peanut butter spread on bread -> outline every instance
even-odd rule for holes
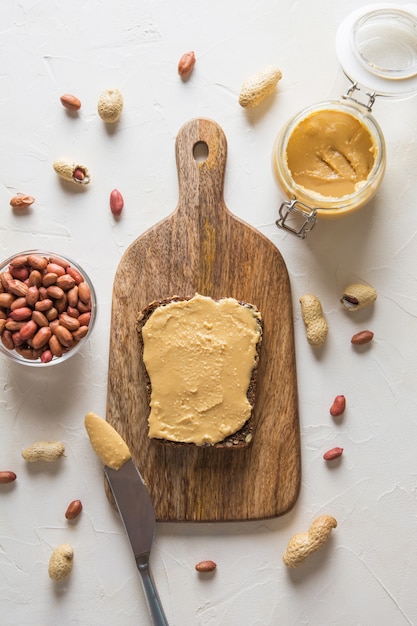
[[[198,445],[217,443],[239,430],[250,417],[252,408],[247,393],[253,371],[257,363],[257,347],[262,337],[261,316],[256,307],[240,303],[234,298],[225,298],[217,301],[198,294],[190,299],[170,302],[155,309],[143,326],[142,333],[144,347],[143,358],[151,384],[151,393],[148,437]]]

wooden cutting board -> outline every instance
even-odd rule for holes
[[[207,119],[193,119],[180,129],[176,142],[176,156],[179,184],[179,202],[174,212],[135,240],[124,253],[115,275],[113,291],[106,418],[126,440],[139,470],[148,486],[158,521],[201,521],[250,520],[280,516],[291,509],[298,496],[301,475],[299,427],[292,309],[289,277],[281,254],[269,240],[253,228],[231,214],[224,202],[223,191],[227,146],[225,135],[217,123]],[[165,446],[147,437],[148,404],[146,395],[144,367],[140,354],[140,344],[135,324],[138,313],[152,301],[176,295],[192,295],[196,292],[214,298],[231,297],[255,304],[264,316],[264,334],[259,364],[255,413],[256,429],[251,447],[242,450]],[[194,156],[202,145],[209,155],[203,162]]]

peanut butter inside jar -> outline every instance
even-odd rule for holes
[[[273,150],[273,168],[278,181],[288,197],[301,202],[317,212],[318,217],[338,217],[359,208],[369,201],[376,192],[383,177],[385,166],[385,145],[382,132],[372,116],[349,104],[338,101],[330,101],[309,107],[297,115],[282,129],[275,142]]]
[[[330,111],[322,110],[311,114],[299,123],[293,131],[288,141],[286,153],[288,168],[295,183],[307,189],[323,196],[337,198],[352,194],[362,186],[368,178],[375,162],[376,146],[370,133],[360,120],[342,111]]]

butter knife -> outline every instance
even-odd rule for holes
[[[152,621],[155,626],[169,626],[166,618],[152,576],[150,568],[150,554],[156,527],[155,511],[146,486],[132,459],[130,459],[118,470],[105,466],[104,471],[121,517],[132,548],[141,579]]]
[[[85,426],[93,448],[103,463],[106,477],[128,536],[141,578],[149,611],[154,626],[169,626],[167,621],[150,570],[150,554],[156,527],[155,511],[149,493],[141,475],[133,462],[128,446],[116,430],[107,422],[94,413],[90,412],[85,417]]]

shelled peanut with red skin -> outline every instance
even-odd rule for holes
[[[10,199],[10,206],[15,209],[22,209],[28,207],[35,202],[35,198],[29,195],[21,194],[17,194]]]
[[[71,94],[65,94],[60,97],[61,104],[67,109],[71,111],[78,111],[81,107],[81,102],[79,98]]]
[[[82,504],[81,500],[73,500],[68,506],[66,510],[65,517],[69,520],[73,520],[77,518],[80,514],[82,510]]]
[[[339,458],[343,453],[343,448],[339,447],[334,447],[323,454],[323,459],[327,461],[330,461]]]
[[[341,416],[344,412],[346,407],[346,399],[344,395],[337,395],[334,400],[332,405],[330,408],[330,413],[333,417],[337,417]]]
[[[15,473],[12,471],[0,471],[0,484],[7,484],[11,483],[15,481],[17,477]]]
[[[201,561],[195,565],[196,572],[197,571],[201,573],[206,573],[214,571],[216,569],[217,565],[214,561],[210,560],[204,560],[206,561]]]
[[[119,217],[121,215],[124,205],[124,200],[122,195],[120,191],[116,189],[113,189],[110,194],[110,208],[112,213],[115,217]]]
[[[180,77],[184,79],[188,77],[191,73],[194,68],[196,61],[196,59],[194,51],[190,51],[183,54],[180,59],[178,63],[178,73]]]
[[[368,343],[373,340],[374,334],[372,331],[368,330],[363,330],[353,335],[351,339],[351,343],[354,345],[363,345]]]

